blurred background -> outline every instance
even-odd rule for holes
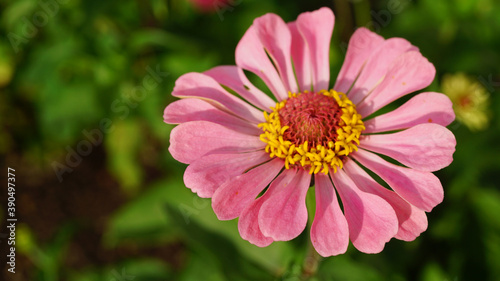
[[[234,64],[234,50],[239,40],[255,18],[269,12],[277,13],[286,21],[292,21],[302,12],[327,6],[335,10],[336,20],[330,55],[332,82],[341,67],[349,38],[357,27],[365,26],[385,37],[404,37],[417,47],[437,68],[437,76],[428,91],[444,92],[453,100],[457,118],[449,127],[457,137],[457,149],[450,167],[436,173],[443,183],[446,199],[428,215],[429,229],[413,242],[390,241],[380,255],[362,254],[351,246],[345,255],[323,259],[313,280],[454,280],[500,280],[500,62],[500,2],[495,0],[396,0],[380,1],[192,0],[108,1],[86,0],[0,0],[0,147],[3,187],[0,193],[0,242],[1,280],[73,280],[78,281],[177,280],[301,280],[304,276],[303,264],[315,264],[304,256],[309,234],[304,233],[291,242],[276,242],[266,248],[258,248],[241,239],[237,230],[237,221],[217,221],[208,199],[200,199],[183,185],[182,176],[185,166],[172,159],[168,152],[170,125],[162,123],[163,108],[175,99],[170,95],[176,78],[187,72],[201,72],[218,65]],[[16,254],[15,275],[7,271],[8,238],[7,219],[7,167],[15,169],[16,185]],[[410,97],[397,101],[393,107],[401,104]]]

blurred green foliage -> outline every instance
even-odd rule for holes
[[[206,70],[217,65],[234,64],[234,51],[238,41],[255,18],[268,12],[277,13],[287,21],[294,20],[301,12],[329,5],[337,15],[331,49],[332,81],[340,68],[349,37],[357,26],[369,26],[384,37],[403,37],[413,43],[437,68],[437,76],[429,91],[440,91],[440,80],[443,75],[460,71],[476,77],[490,91],[492,118],[489,129],[473,133],[457,121],[449,126],[457,138],[457,151],[451,166],[437,173],[445,188],[445,201],[429,214],[429,229],[413,242],[391,241],[380,255],[361,254],[351,246],[345,255],[323,259],[313,280],[498,280],[500,273],[500,190],[498,177],[500,165],[500,97],[500,2],[493,0],[444,0],[330,1],[238,0],[219,2],[214,11],[200,10],[187,0],[115,1],[77,0],[2,0],[0,4],[0,150],[3,167],[15,167],[18,172],[18,211],[24,223],[18,229],[18,279],[13,279],[5,269],[1,274],[10,280],[300,280],[302,267],[306,260],[307,232],[290,242],[277,242],[266,248],[258,248],[241,239],[237,230],[237,221],[218,221],[210,206],[210,200],[199,198],[183,185],[182,176],[185,166],[173,160],[167,150],[170,130],[174,127],[162,122],[163,108],[175,99],[170,95],[176,78],[185,73]],[[68,192],[59,192],[60,201],[44,194],[59,187],[90,190],[96,195],[83,197]],[[81,216],[50,208],[57,202],[84,206]],[[89,240],[92,250],[74,245]],[[35,224],[37,220],[51,222],[45,228]],[[93,209],[97,209],[98,217],[85,217]],[[83,239],[90,229],[99,234]],[[313,209],[314,200],[308,200],[309,210]],[[4,219],[5,199],[0,213]],[[40,217],[22,214],[33,214],[40,210]],[[38,201],[50,211],[42,211]],[[99,206],[93,201],[103,197]],[[108,201],[111,207],[102,211]]]

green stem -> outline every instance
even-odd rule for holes
[[[309,239],[307,250],[307,253],[304,259],[302,269],[301,280],[309,280],[311,277],[315,277],[320,263],[323,258],[319,255],[312,244],[311,240]]]

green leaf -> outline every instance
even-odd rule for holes
[[[352,259],[347,255],[340,255],[338,256],[330,257],[323,260],[323,261],[320,265],[318,272],[318,278],[321,280],[331,280],[354,281],[380,281],[385,280],[377,271],[376,269],[369,266],[369,265],[358,262]]]
[[[132,280],[130,278],[134,277],[134,280],[162,281],[166,280],[171,279],[172,275],[172,269],[168,267],[165,263],[160,260],[145,258],[147,259],[132,259],[120,265],[113,270],[112,269],[112,274],[117,275],[117,274],[122,277],[130,277],[124,280]],[[118,281],[121,279],[114,278]]]
[[[500,210],[500,192],[496,190],[492,189],[480,188],[476,188],[473,197],[473,201],[478,218],[486,225],[490,228],[500,231],[500,216],[499,218]]]
[[[235,245],[225,236],[205,228],[193,220],[186,224],[185,215],[172,205],[167,203],[165,209],[167,213],[172,220],[173,224],[181,230],[184,239],[194,252],[200,253],[206,260],[206,266],[216,267],[223,273],[227,280],[272,280],[274,277],[261,266],[242,255]]]
[[[142,169],[137,159],[139,150],[142,142],[142,131],[139,123],[137,119],[130,118],[123,121],[116,120],[113,124],[115,129],[107,135],[105,139],[106,150],[109,154],[109,165],[110,169],[126,192],[133,194],[138,191],[143,177]]]
[[[104,238],[104,243],[111,248],[124,240],[131,239],[138,241],[147,241],[163,239],[168,239],[173,232],[168,220],[163,209],[163,204],[170,199],[178,200],[185,196],[186,192],[178,192],[176,191],[185,189],[181,181],[177,180],[163,181],[151,186],[142,194],[119,209],[111,218]]]
[[[137,52],[145,48],[152,46],[157,46],[186,51],[186,47],[187,49],[192,51],[194,46],[198,45],[191,40],[174,34],[161,29],[143,29],[145,30],[140,30],[133,33],[128,44],[133,52]]]
[[[224,276],[220,269],[215,266],[212,266],[211,261],[206,259],[208,258],[195,252],[189,256],[187,264],[181,273],[177,276],[176,280],[183,281],[201,280],[212,281],[223,281],[227,280]]]
[[[159,281],[172,280],[172,269],[167,266],[163,261],[149,258],[136,258],[125,262],[104,267],[105,268],[91,268],[81,271],[69,271],[70,280],[77,281],[125,281],[129,280],[148,281]]]
[[[427,265],[423,270],[422,275],[420,280],[423,281],[437,281],[450,280],[441,267],[436,263],[432,262]]]

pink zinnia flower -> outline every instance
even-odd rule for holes
[[[314,179],[316,210],[310,232],[312,243],[319,254],[327,256],[345,253],[350,239],[357,249],[366,253],[378,253],[392,237],[411,242],[427,228],[426,214],[443,200],[443,187],[433,172],[451,164],[456,142],[454,136],[446,127],[454,118],[451,101],[441,93],[427,92],[416,95],[396,110],[368,119],[374,112],[402,96],[424,88],[434,80],[435,68],[416,48],[403,38],[385,39],[364,28],[357,29],[350,40],[346,57],[335,84],[330,91],[329,48],[335,17],[330,9],[322,8],[316,11],[301,14],[296,21],[287,24],[276,14],[267,14],[256,19],[236,47],[236,66],[219,66],[202,73],[188,73],[177,79],[172,96],[183,98],[168,105],[164,113],[165,122],[178,125],[171,133],[169,150],[174,158],[189,165],[184,174],[185,185],[201,197],[212,198],[212,208],[220,220],[229,220],[239,217],[238,225],[241,237],[262,248],[276,241],[292,240],[305,229],[308,217],[305,200],[308,189]],[[270,97],[250,83],[242,69],[255,73],[264,81],[276,99]],[[386,182],[391,189],[385,188],[374,180],[362,167],[371,170]],[[396,166],[376,154],[383,154],[401,163]],[[342,210],[337,195],[342,203]]]

